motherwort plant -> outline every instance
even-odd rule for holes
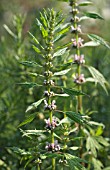
[[[36,56],[36,61],[25,61],[21,62],[27,66],[31,66],[36,65],[35,72],[29,73],[31,76],[35,76],[37,80],[34,85],[43,91],[40,99],[39,93],[41,92],[37,91],[37,95],[39,96],[39,100],[33,103],[27,108],[26,112],[30,114],[28,118],[23,122],[19,126],[19,127],[28,123],[32,122],[41,113],[43,113],[43,121],[40,127],[35,126],[35,130],[21,130],[24,136],[29,138],[30,140],[31,147],[26,149],[26,150],[18,148],[13,148],[16,152],[21,154],[26,162],[27,160],[25,167],[29,166],[32,167],[32,170],[37,169],[45,169],[58,170],[62,168],[62,170],[71,169],[79,170],[83,170],[87,168],[89,170],[93,169],[97,169],[101,170],[103,167],[103,165],[98,159],[99,150],[108,145],[107,141],[100,135],[102,134],[104,125],[90,120],[89,111],[88,113],[84,110],[82,100],[82,96],[84,95],[89,98],[82,90],[82,85],[89,81],[95,82],[100,84],[104,89],[107,92],[105,84],[106,84],[106,81],[102,74],[92,66],[87,66],[85,61],[84,54],[82,54],[82,48],[87,46],[97,46],[101,44],[107,47],[109,47],[107,43],[100,37],[94,34],[86,34],[91,40],[90,42],[84,43],[84,41],[81,37],[86,35],[85,33],[83,34],[81,30],[80,21],[90,18],[104,19],[99,15],[95,13],[84,12],[84,16],[80,16],[80,7],[89,5],[92,3],[88,1],[80,3],[76,0],[70,0],[71,14],[71,18],[69,23],[64,24],[64,20],[61,16],[61,12],[56,12],[52,9],[44,10],[40,15],[40,20],[36,19],[37,23],[37,28],[39,28],[39,36],[35,37],[32,33],[29,33],[31,37],[33,42],[32,46],[35,52]],[[58,41],[65,37],[65,34],[71,29],[72,38],[70,43],[60,45]],[[64,76],[66,74],[71,83],[75,85],[74,87],[68,88],[68,81],[66,86],[63,86],[61,82],[60,76]],[[84,73],[82,71],[84,66],[86,68],[91,72],[92,77],[85,79]],[[70,101],[76,98],[77,103],[74,108],[70,107]],[[60,97],[60,103],[69,103],[67,107],[60,106],[58,102]],[[71,73],[73,76],[72,81],[70,75]],[[73,54],[69,57],[69,52]],[[75,68],[75,73],[73,73],[73,68]],[[32,82],[28,82],[28,84],[32,85]]]

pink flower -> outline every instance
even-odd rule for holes
[[[85,63],[84,56],[84,55],[77,56],[79,55],[75,54],[74,57],[74,62],[78,64],[84,64]]]
[[[74,77],[74,82],[77,84],[81,84],[86,82],[84,75],[85,74],[80,74],[79,77],[77,73]]]
[[[72,43],[73,43],[73,47],[78,48],[82,47],[83,45],[83,43],[82,43],[84,40],[80,38],[78,38],[78,42],[77,43],[76,39],[71,39]]]

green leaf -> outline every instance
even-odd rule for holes
[[[88,69],[93,77],[96,84],[99,83],[108,95],[108,92],[106,88],[106,86],[107,82],[102,74],[97,70],[93,67],[91,66],[87,66]]]
[[[82,2],[77,5],[79,6],[85,6],[92,5],[94,3],[87,1],[83,2]]]
[[[36,170],[36,166],[35,166],[30,169],[32,170]]]
[[[105,20],[104,19],[104,18],[98,14],[93,12],[84,12],[84,15],[90,18],[97,19]]]
[[[21,123],[18,127],[20,127],[27,124],[28,123],[32,122],[36,116],[36,113],[32,114]]]
[[[34,45],[32,47],[36,53],[41,54],[41,50]]]
[[[27,112],[33,109],[38,107],[42,102],[42,100],[43,102],[45,98],[41,99],[40,100],[36,102],[31,104],[27,109],[26,112]]]
[[[39,27],[42,34],[43,38],[46,38],[48,36],[48,32],[47,31],[43,26],[41,22],[36,18],[37,22],[37,24]]]
[[[87,95],[81,91],[74,89],[68,89],[64,87],[62,87],[64,93],[65,93],[72,97],[82,95]]]
[[[67,48],[67,47],[64,48],[59,50],[53,54],[53,57],[60,56],[62,55],[66,52]]]
[[[32,155],[32,153],[28,151],[26,151],[23,149],[21,149],[17,147],[10,147],[11,151],[12,150],[16,153],[22,155]]]
[[[31,88],[37,86],[43,86],[36,83],[30,82],[25,82],[23,83],[18,83],[16,84],[22,85],[26,87]]]
[[[56,0],[59,1],[68,2],[68,0]]]
[[[67,74],[71,69],[72,68],[68,69],[58,72],[56,72],[55,71],[54,76],[61,76]]]
[[[110,146],[110,144],[105,140],[107,139],[105,139],[101,136],[96,136],[95,138],[98,142],[104,146],[107,146],[105,147]]]
[[[17,37],[9,28],[8,26],[4,24],[3,26],[8,33],[13,37],[16,39]]]
[[[104,167],[102,163],[100,163],[102,162],[97,159],[93,157],[92,158],[92,163],[94,167],[94,170],[102,170],[103,166]]]
[[[34,135],[38,135],[36,136],[43,135],[41,134],[48,132],[45,130],[24,130],[26,131],[22,130],[23,136]]]
[[[43,67],[37,63],[33,61],[23,61],[21,62],[20,63],[20,64],[30,67],[38,67],[36,66],[41,67]]]
[[[97,141],[95,137],[91,136],[88,136],[86,144],[87,151],[91,151],[92,155],[95,157],[97,157],[97,149],[98,151],[101,147],[101,146],[98,141]]]
[[[86,170],[86,169],[81,163],[81,162],[85,162],[85,160],[79,158],[79,157],[71,155],[71,154],[66,153],[64,154],[66,158],[66,159],[71,170],[74,170],[72,169],[77,170]]]
[[[110,170],[110,166],[103,169],[104,170]]]
[[[68,97],[70,95],[66,94],[55,94],[55,96],[64,97]]]
[[[67,116],[68,117],[72,120],[80,124],[86,123],[85,122],[85,121],[81,115],[81,114],[70,111],[66,111],[68,112],[65,112]]]
[[[59,125],[64,124],[70,124],[74,121],[72,120],[68,117],[65,117],[67,118],[63,118],[60,122]]]
[[[82,46],[87,47],[93,47],[101,45],[100,44],[100,43],[95,41],[91,41],[86,43]]]
[[[40,45],[41,48],[44,49],[35,36],[29,32],[29,34],[32,38],[35,43],[39,45]]]
[[[101,45],[102,45],[108,48],[109,50],[110,48],[110,47],[106,41],[101,37],[97,35],[93,34],[88,34],[87,36],[93,41],[100,44]]]
[[[70,150],[78,150],[80,148],[76,146],[72,146],[74,147],[69,147]]]

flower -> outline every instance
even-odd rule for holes
[[[47,149],[47,151],[51,151],[56,152],[60,150],[60,145],[59,145],[57,140],[53,143],[47,143],[45,149]]]
[[[77,73],[74,77],[74,82],[77,84],[81,84],[86,82],[84,75],[85,74],[83,74],[78,75]]]
[[[73,47],[78,48],[79,48],[83,46],[83,43],[82,43],[84,40],[80,38],[79,37],[77,42],[76,39],[71,39],[72,43],[73,43]]]
[[[56,104],[55,106],[56,101],[54,99],[51,104],[48,104],[46,100],[44,100],[44,105],[45,103],[44,109],[47,110],[55,110],[56,108]]]
[[[71,32],[74,33],[81,33],[81,26],[79,24],[76,29],[74,26],[71,26]]]
[[[77,56],[79,55],[75,54],[74,57],[74,62],[78,64],[84,64],[85,63],[84,56],[84,55]]]
[[[55,117],[54,119],[53,117],[52,122],[50,122],[50,119],[45,119],[46,125],[46,129],[51,130],[55,129],[56,126],[57,128],[57,121]]]

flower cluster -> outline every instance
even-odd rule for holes
[[[76,74],[74,77],[74,82],[77,84],[82,84],[86,82],[84,75],[85,74],[79,74],[81,75]]]
[[[47,143],[45,149],[47,149],[47,151],[49,151],[56,152],[60,150],[60,145],[59,145],[57,140],[53,143]]]
[[[54,81],[52,80],[44,80],[44,85],[48,86],[49,85],[54,86]]]
[[[54,99],[51,104],[48,104],[46,100],[44,100],[44,105],[45,103],[44,109],[47,110],[55,110],[56,108],[56,104],[55,106],[56,101]]]
[[[81,26],[79,24],[77,28],[76,28],[73,26],[71,26],[71,33],[81,33]]]
[[[44,91],[44,96],[47,97],[53,97],[55,95],[54,92],[50,91],[52,92]]]
[[[74,56],[74,63],[80,64],[84,64],[85,63],[84,56],[85,55],[80,55],[80,56],[76,54]]]
[[[50,119],[45,119],[46,125],[46,129],[51,130],[55,129],[56,126],[57,128],[57,122],[56,118],[53,117],[52,122],[50,122]]]
[[[77,39],[71,39],[71,40],[73,44],[74,49],[75,48],[79,48],[83,46],[83,41],[85,41],[81,38],[78,38],[78,41],[75,40]]]

